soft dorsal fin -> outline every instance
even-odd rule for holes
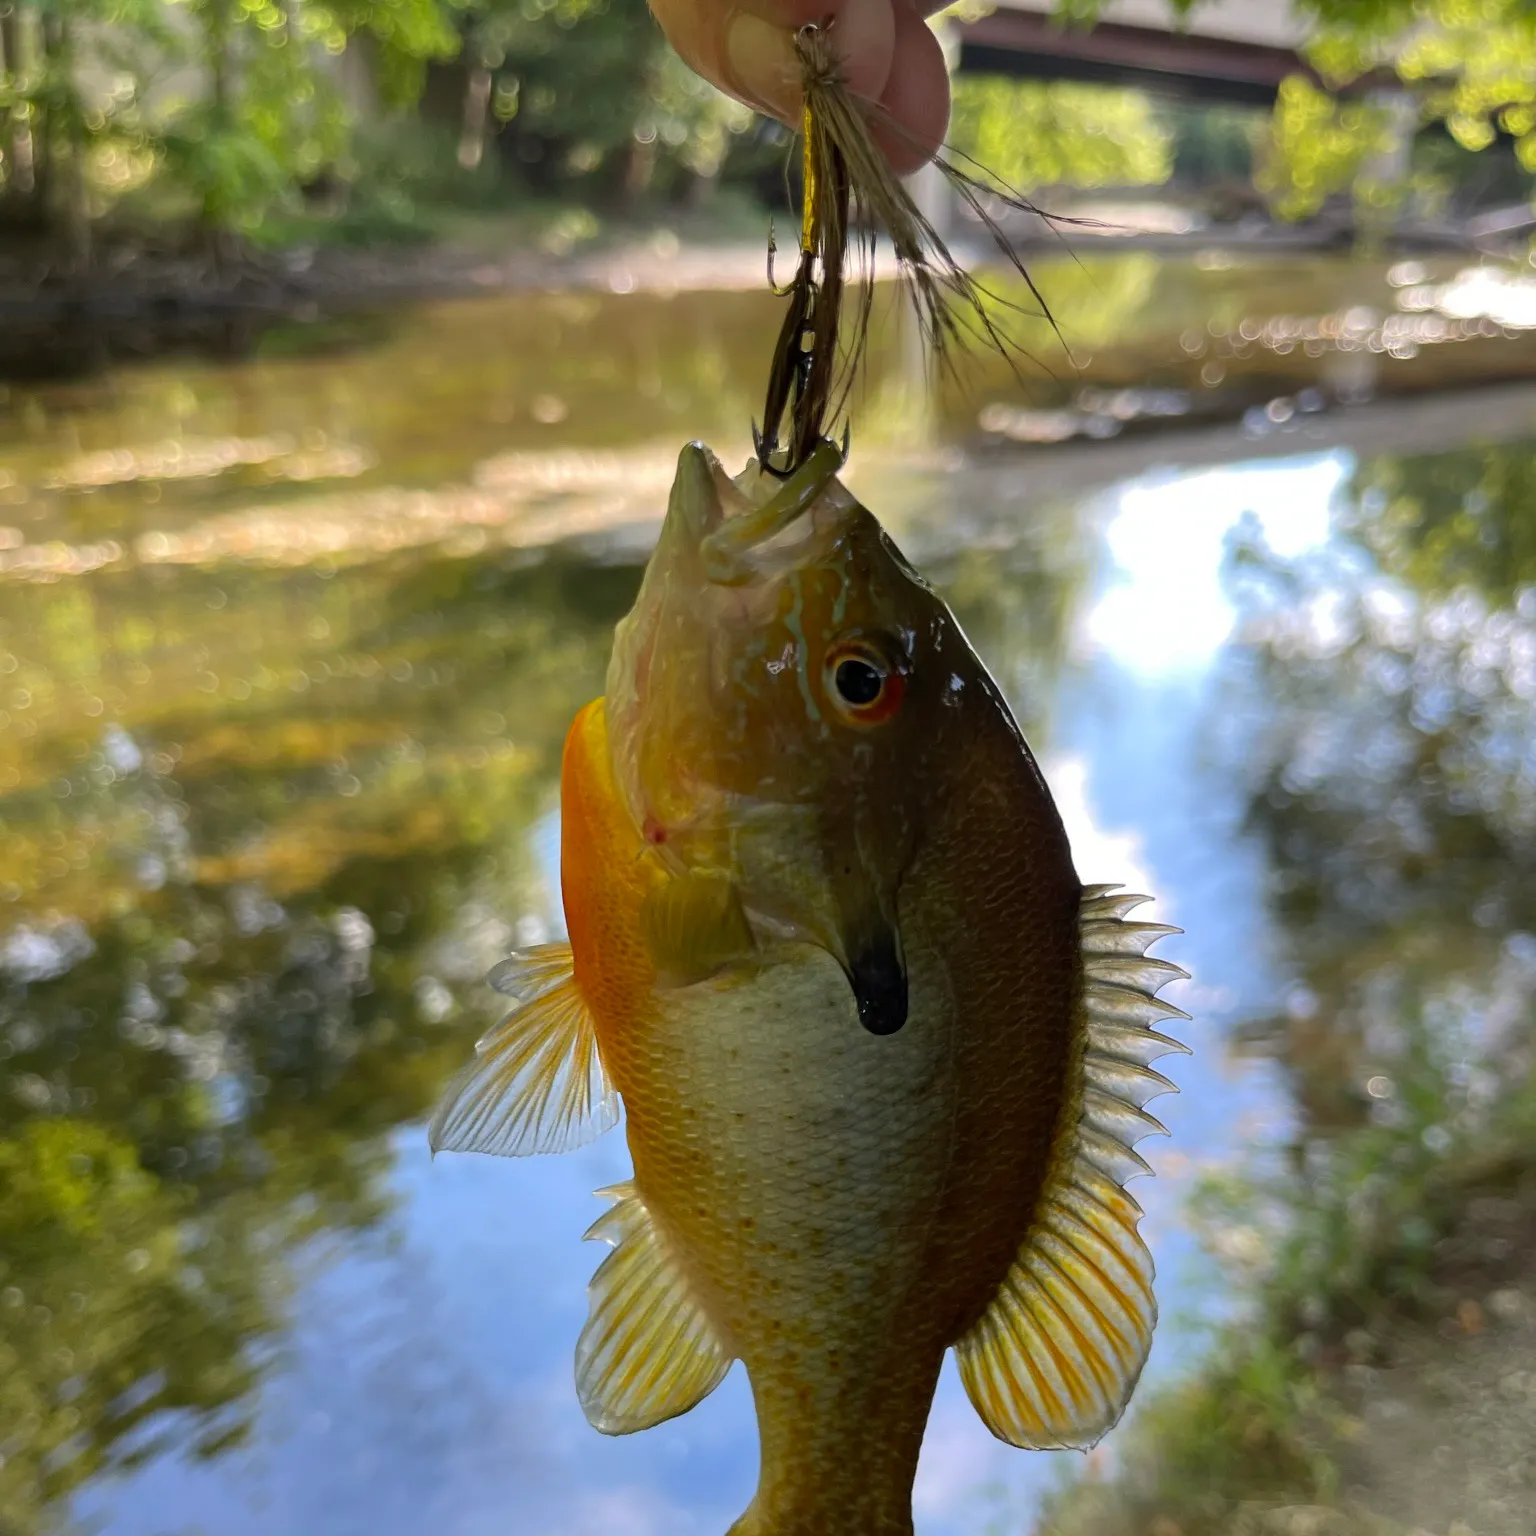
[[[584,1144],[618,1123],[618,1098],[603,1069],[591,1016],[575,985],[570,946],[562,943],[536,947],[503,960],[490,974],[491,985],[516,1000],[511,1012],[477,1042],[475,1059],[450,1083],[430,1124],[429,1142],[433,1152],[448,1150],[513,1156],[564,1151]]]
[[[722,1381],[733,1360],[697,1302],[632,1181],[597,1192],[617,1202],[584,1235],[614,1245],[589,1285],[589,1316],[576,1347],[576,1381],[580,1402],[591,1425],[614,1436],[639,1431],[690,1410]]]
[[[1142,1209],[1121,1187],[1128,1178],[1151,1170],[1134,1150],[1136,1140],[1165,1129],[1141,1107],[1156,1094],[1177,1090],[1147,1063],[1188,1048],[1149,1027],[1157,1021],[1188,1016],[1155,996],[1158,988],[1187,972],[1144,955],[1150,945],[1176,928],[1124,921],[1127,913],[1150,898],[1110,894],[1115,886],[1085,887],[1079,919],[1084,975],[1082,1003],[1085,1040],[1077,1115],[1018,1257],[986,1314],[955,1345],[960,1372],[973,1405],[996,1436],[1024,1448],[1090,1448],[1119,1420],[1145,1362],[1156,1319],[1152,1258],[1135,1228]]]

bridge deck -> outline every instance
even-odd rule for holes
[[[958,26],[961,69],[1039,78],[1067,78],[1136,85],[1162,93],[1260,105],[1272,102],[1282,79],[1306,67],[1297,52],[1307,30],[1281,0],[1224,0],[1198,7],[1186,27],[1179,27],[1166,0],[1120,0],[1106,9],[1107,19],[1090,30],[1063,25],[1054,18],[1052,0],[1002,0],[991,14]]]

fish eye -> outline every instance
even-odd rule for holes
[[[847,657],[839,662],[834,673],[834,686],[844,702],[856,707],[868,706],[877,700],[885,684],[885,679],[877,668],[861,658]]]
[[[879,723],[895,713],[904,692],[905,680],[880,649],[865,640],[840,642],[829,650],[824,665],[829,697],[842,715],[854,723],[866,725]]]

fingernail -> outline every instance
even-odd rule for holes
[[[799,111],[801,102],[800,68],[790,32],[750,14],[739,14],[729,26],[726,43],[727,61],[743,93],[756,98],[772,114],[793,122]]]

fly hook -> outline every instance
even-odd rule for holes
[[[754,440],[761,467],[779,478],[790,478],[808,459],[822,441],[836,367],[844,259],[851,185],[842,152],[823,130],[808,96],[802,116],[802,195],[800,257],[794,278],[782,293],[789,301],[771,361],[761,430],[754,429]],[[813,25],[801,30],[801,45],[813,46],[822,30]],[[775,247],[770,235],[770,275]]]

